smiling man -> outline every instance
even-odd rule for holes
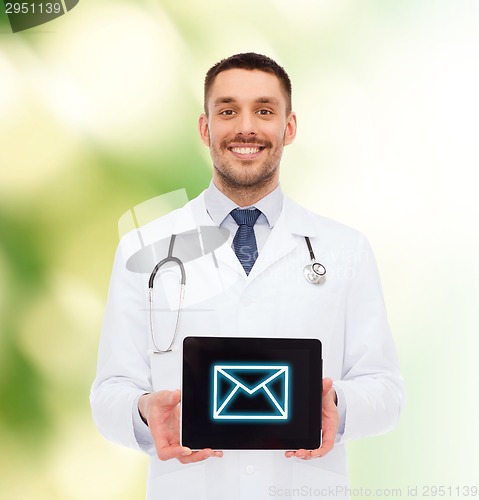
[[[291,111],[290,88],[289,78],[285,76],[280,80],[275,73],[262,70],[230,69],[219,72],[214,79],[207,77],[205,93],[205,113],[200,118],[199,127],[202,140],[210,149],[214,169],[213,178],[214,183],[222,192],[242,206],[251,205],[274,190],[279,185],[279,168],[284,146],[288,145],[294,140],[296,132],[296,115]]]
[[[127,268],[121,241],[115,261],[99,351],[98,369],[91,395],[93,414],[99,430],[110,440],[143,451],[150,456],[148,498],[259,500],[276,495],[286,499],[301,496],[349,497],[345,443],[352,439],[383,433],[395,426],[404,405],[404,387],[392,338],[388,325],[376,266],[368,241],[357,231],[312,213],[284,196],[279,183],[280,164],[284,147],[294,142],[298,121],[292,109],[291,81],[282,67],[266,56],[250,53],[234,55],[214,65],[206,74],[204,112],[199,119],[200,138],[210,151],[213,165],[213,179],[206,191],[182,208],[148,225],[147,232],[159,242],[185,228],[185,220],[195,228],[208,225],[227,230],[231,238],[217,251],[214,265],[207,257],[184,263],[190,284],[184,298],[190,300],[178,324],[168,302],[167,272],[156,278],[158,331],[156,339],[146,314],[149,274],[132,273]],[[322,443],[318,449],[278,450],[192,450],[180,444],[179,426],[181,371],[181,342],[186,336],[291,337],[320,339],[323,349],[324,385],[317,395],[322,400]],[[303,274],[304,265],[310,263],[312,248],[321,256],[328,275],[318,274],[317,280]],[[172,351],[160,350],[158,343],[167,346],[172,337]],[[218,289],[211,293],[214,281]]]

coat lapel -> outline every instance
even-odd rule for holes
[[[253,279],[259,276],[271,266],[295,250],[300,245],[305,245],[305,265],[307,262],[307,256],[306,245],[304,241],[305,236],[313,237],[317,235],[314,222],[313,214],[288,198],[285,197],[281,214],[277,222],[268,238],[264,247],[261,251],[249,277]]]
[[[297,245],[296,238],[289,232],[285,223],[285,219],[282,214],[268,237],[264,246],[259,253],[258,257],[248,277],[252,280],[259,276],[271,266],[291,252],[294,251]]]
[[[292,252],[301,244],[305,245],[305,265],[307,261],[307,251],[304,236],[314,237],[318,235],[313,214],[285,196],[281,214],[258,257],[248,278],[252,281],[277,262]],[[216,227],[207,212],[204,200],[204,194],[199,195],[179,211],[172,229],[175,234],[179,234],[206,226]],[[224,265],[246,279],[244,270],[232,248],[233,234],[224,243],[214,250],[214,257],[218,262],[220,268]]]
[[[214,223],[207,212],[204,200],[204,193],[194,199],[179,211],[178,217],[174,225],[174,231],[178,234],[185,231],[189,231],[203,227],[217,227]],[[243,267],[236,256],[232,247],[232,241],[233,237],[231,234],[224,243],[216,248],[213,253],[213,258],[217,260],[220,270],[223,265],[227,266],[241,276],[246,277]]]

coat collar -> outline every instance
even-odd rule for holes
[[[300,236],[307,236],[312,238],[319,236],[317,226],[317,216],[305,208],[301,206],[289,198],[285,197],[284,202],[283,213],[286,230],[292,234]]]
[[[257,277],[279,260],[295,250],[298,245],[298,235],[302,240],[305,235],[312,238],[318,235],[317,225],[314,214],[285,196],[282,212],[257,260],[249,276],[250,281]],[[173,224],[172,231],[177,234],[204,226],[215,226],[206,209],[204,198],[204,192],[179,210]],[[231,246],[232,237],[214,252],[215,257],[218,261],[234,270],[246,279],[246,275]]]
[[[283,230],[293,235],[313,237],[318,236],[317,224],[315,220],[317,216],[292,200],[285,196],[284,199],[282,212],[277,222]],[[175,234],[191,230],[200,226],[214,226],[215,224],[207,213],[203,192],[196,198],[192,200],[181,209],[177,211],[178,214],[174,221],[172,228]]]

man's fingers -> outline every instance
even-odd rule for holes
[[[323,381],[323,395],[324,395],[328,394],[332,387],[333,383],[332,379],[330,378],[324,378]]]
[[[301,459],[305,459],[310,458],[310,451],[309,451],[305,449],[298,449],[300,450],[292,451],[286,451],[285,454],[286,458],[290,458],[294,456]]]
[[[300,449],[295,451],[290,450],[285,452],[285,457],[288,458],[294,457],[306,460],[322,457],[332,450],[334,446],[337,429],[337,410],[334,402],[332,398],[326,397],[331,391],[333,384],[332,378],[323,378],[323,431],[321,447],[317,449],[311,450]]]
[[[169,405],[171,406],[175,406],[180,403],[181,397],[181,392],[178,388],[177,390],[171,392],[169,396]]]
[[[193,452],[187,456],[178,458],[179,462],[183,464],[193,463],[205,460],[212,457],[223,457],[223,451],[215,451],[211,449],[204,449],[202,450]]]
[[[296,451],[295,456],[302,459],[305,459],[309,457],[310,453],[308,450],[304,449],[300,449]]]
[[[163,409],[169,407],[176,406],[180,402],[181,396],[181,391],[178,389],[174,391],[170,391],[164,390],[154,394],[154,404],[155,406]]]
[[[328,436],[323,436],[322,444],[320,448],[312,450],[299,449],[295,451],[285,451],[285,457],[288,458],[294,457],[306,460],[317,458],[324,456],[332,450],[334,446],[334,438],[332,439]]]
[[[151,433],[156,447],[158,458],[163,461],[176,459],[185,464],[190,463],[198,462],[214,456],[220,457],[224,454],[220,451],[215,451],[208,449],[193,452],[190,448],[181,446],[179,442],[179,405],[181,398],[181,392],[179,389],[174,391],[161,391],[148,395],[148,420]]]
[[[223,457],[223,451],[215,451],[211,449],[205,449],[197,451],[193,451],[189,448],[178,445],[169,445],[156,450],[160,460],[164,461],[176,458],[180,463],[184,464],[193,463],[205,460],[212,457]]]
[[[191,449],[180,445],[168,446],[170,445],[158,448],[157,447],[157,452],[159,459],[163,461],[168,460],[175,458],[181,459],[181,458],[189,456],[193,453]]]

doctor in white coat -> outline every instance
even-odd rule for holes
[[[179,271],[177,267],[160,270],[154,282],[154,344],[150,329],[148,309],[148,280],[151,272],[134,272],[126,266],[136,234],[123,236],[115,258],[99,350],[97,375],[92,388],[91,401],[94,419],[101,433],[112,441],[150,454],[147,499],[253,499],[307,497],[350,498],[345,444],[348,440],[384,433],[396,425],[404,404],[404,386],[386,314],[375,261],[367,240],[357,231],[312,213],[284,196],[279,185],[279,170],[283,147],[293,142],[296,132],[296,116],[291,109],[291,83],[283,68],[265,56],[247,52],[227,58],[209,69],[205,82],[205,112],[198,120],[201,139],[210,150],[213,163],[213,180],[206,191],[183,207],[140,228],[144,245],[170,240],[171,235],[210,225],[228,230],[232,236],[214,252],[185,263],[187,281],[180,324],[171,352],[159,354],[153,351],[168,348],[176,328]],[[323,443],[318,450],[263,451],[203,450],[193,452],[179,444],[179,416],[182,339],[188,335],[229,336],[314,337],[322,341],[324,366],[323,397]],[[249,209],[253,207],[261,211],[254,228],[258,257],[248,275],[231,246],[238,227],[230,212],[236,208]],[[310,284],[303,275],[303,269],[311,260],[305,237],[309,237],[317,258],[328,271],[321,285]]]

